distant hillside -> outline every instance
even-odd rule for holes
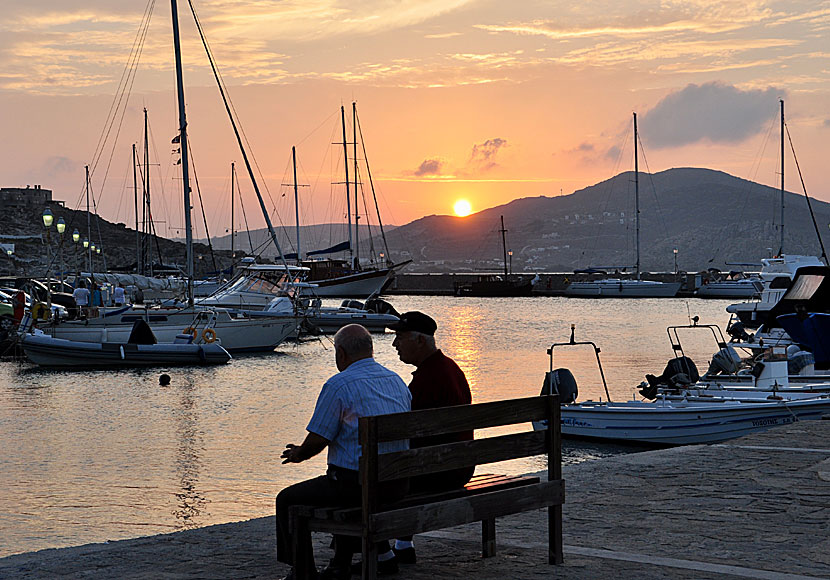
[[[430,215],[398,228],[388,235],[391,257],[396,261],[410,256],[414,261],[407,271],[451,269],[496,270],[503,266],[499,218],[503,214],[514,271],[564,271],[593,266],[609,268],[631,266],[635,263],[634,191],[633,172],[627,172],[566,196],[524,198],[462,218]],[[697,168],[676,168],[654,174],[640,173],[641,259],[643,271],[672,271],[674,267],[673,247],[678,249],[677,259],[679,270],[695,271],[712,267],[730,269],[726,262],[756,262],[778,250],[780,214],[780,191],[717,171]],[[785,193],[785,253],[819,255],[820,250],[803,195]],[[830,204],[811,200],[824,236],[830,219]]]

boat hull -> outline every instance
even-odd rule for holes
[[[680,288],[680,283],[668,283],[652,281],[645,281],[614,279],[585,282],[573,282],[565,290],[565,296],[580,297],[623,298],[675,297]]]
[[[824,397],[794,401],[740,403],[734,402],[721,402],[689,404],[659,401],[648,403],[633,401],[622,403],[584,403],[562,407],[561,424],[563,436],[588,439],[597,439],[665,445],[697,444],[719,442],[801,420],[816,420],[830,412],[830,398]]]
[[[301,296],[366,298],[368,296],[380,294],[385,287],[390,283],[394,274],[394,269],[387,269],[368,271],[334,278],[319,280],[307,280],[316,287],[311,288],[302,288]]]
[[[736,282],[724,281],[722,282],[711,282],[702,286],[695,291],[695,296],[703,298],[751,298],[760,292],[759,287],[754,283]]]
[[[105,343],[79,342],[55,338],[44,335],[25,335],[21,341],[22,350],[31,361],[41,366],[71,368],[200,365],[224,364],[231,360],[231,355],[217,343],[200,344],[160,343],[148,345],[141,345],[125,343]]]
[[[203,323],[196,325],[194,321],[201,320],[201,316],[209,316],[213,311],[198,312],[188,309],[130,309],[112,316],[62,322],[58,324],[41,328],[44,332],[56,338],[82,342],[103,343],[127,343],[134,323],[139,318],[146,320],[159,342],[171,342],[188,327],[205,328]],[[218,342],[229,352],[264,352],[272,350],[292,334],[300,323],[300,318],[292,315],[267,315],[251,317],[239,312],[233,315],[228,311],[216,310],[217,319],[213,327]]]

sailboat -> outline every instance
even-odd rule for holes
[[[783,253],[784,243],[785,174],[784,169],[785,130],[784,102],[782,98],[780,102],[780,134],[781,175],[780,188],[781,195],[780,204],[780,235],[778,255],[774,257],[761,260],[763,266],[760,275],[763,282],[763,288],[757,300],[733,304],[727,307],[726,311],[738,318],[744,327],[755,329],[767,322],[768,314],[784,295],[792,283],[799,268],[810,266],[823,266],[824,264],[818,257],[802,255],[788,255]],[[818,240],[822,250],[822,256],[826,258],[822,241],[819,234]]]
[[[302,290],[303,295],[313,295],[319,297],[342,297],[365,298],[378,295],[391,284],[397,272],[412,260],[408,260],[395,264],[389,260],[389,252],[379,212],[378,219],[382,239],[386,250],[381,259],[386,255],[386,261],[382,267],[378,267],[373,264],[366,266],[360,261],[358,195],[359,191],[357,137],[358,120],[356,106],[353,101],[352,105],[353,119],[353,172],[354,182],[350,181],[348,146],[346,132],[345,109],[341,105],[341,113],[346,193],[346,212],[348,223],[348,240],[324,249],[308,252],[303,260],[300,249],[299,218],[297,213],[297,254],[288,254],[285,258],[297,260],[300,265],[309,269],[307,281],[316,286]],[[333,254],[348,251],[349,259],[319,258],[312,257]],[[294,153],[294,171],[295,205],[297,184],[296,171],[296,157]],[[374,194],[374,189],[367,161],[366,164],[367,174]],[[352,230],[352,201],[354,205],[354,230]],[[351,198],[351,188],[354,188],[354,199]]]
[[[101,317],[78,320],[53,322],[42,330],[53,337],[77,341],[106,343],[127,342],[134,323],[140,318],[147,322],[160,342],[173,342],[182,332],[193,333],[196,341],[199,324],[209,320],[212,324],[210,333],[201,332],[204,342],[218,341],[228,351],[235,352],[270,351],[295,332],[302,319],[293,314],[279,313],[253,318],[239,312],[223,309],[214,310],[194,305],[194,271],[188,143],[177,4],[177,0],[171,0],[177,87],[182,176],[186,241],[187,306],[183,308],[125,307],[106,312]],[[235,122],[230,118],[270,232],[279,253],[282,253],[252,171],[246,152],[241,143]],[[288,267],[284,261],[286,272]]]
[[[490,274],[482,275],[476,280],[469,283],[456,285],[454,293],[458,296],[497,297],[509,297],[530,296],[535,282],[539,278],[529,279],[510,273],[506,237],[506,230],[504,224],[504,217],[500,215],[502,244],[504,263],[504,275]]]
[[[638,141],[637,114],[633,112],[634,152],[635,213],[636,252],[635,279],[608,278],[592,281],[579,281],[570,283],[565,291],[565,295],[579,297],[615,297],[628,298],[651,297],[674,297],[680,288],[680,282],[664,282],[645,280],[641,280],[640,253],[639,178],[638,163]]]

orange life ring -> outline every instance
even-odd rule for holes
[[[198,330],[194,327],[188,327],[183,330],[183,334],[187,334],[192,336],[193,340],[197,339],[198,334]]]
[[[210,328],[206,328],[203,332],[202,336],[204,341],[207,343],[213,343],[216,339],[216,333],[214,329]]]

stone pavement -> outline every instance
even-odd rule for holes
[[[830,421],[805,421],[718,445],[691,446],[623,455],[565,467],[566,501],[564,508],[565,565],[556,567],[546,565],[546,513],[537,511],[498,520],[499,554],[485,561],[479,557],[479,526],[469,525],[417,536],[418,565],[402,568],[395,580],[434,580],[438,578],[493,580],[549,578],[611,580],[760,578],[765,579],[830,578]],[[16,555],[0,559],[0,579],[277,579],[288,571],[274,559],[274,519],[270,517],[165,535]],[[319,564],[329,556],[324,535],[315,536]]]

